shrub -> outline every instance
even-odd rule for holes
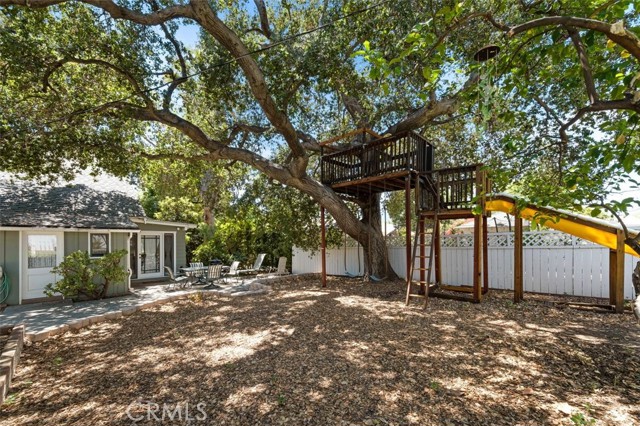
[[[105,297],[109,287],[112,283],[125,279],[128,273],[120,265],[121,259],[127,254],[126,250],[117,250],[97,259],[91,259],[86,251],[77,251],[70,254],[57,266],[51,271],[59,275],[63,278],[54,283],[47,284],[45,288],[45,294],[50,297],[56,294],[61,294],[66,298],[77,299],[82,296],[91,299],[100,299]]]

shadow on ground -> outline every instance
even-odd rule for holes
[[[432,300],[426,312],[416,306],[405,307],[400,283],[364,284],[356,280],[332,279],[327,290],[318,288],[318,279],[292,278],[275,286],[270,295],[240,298],[191,298],[50,339],[25,348],[11,396],[0,412],[0,425],[161,424],[147,409],[165,406],[172,411],[173,422],[166,411],[163,424],[187,424],[185,409],[189,405],[191,424],[285,424],[289,425],[376,424],[511,425],[574,424],[570,418],[596,419],[598,424],[640,424],[640,354],[638,348],[640,330],[629,317],[553,308],[536,301],[513,306],[506,295],[496,293],[480,306],[445,300]]]

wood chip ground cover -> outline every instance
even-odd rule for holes
[[[146,412],[152,403],[179,410],[183,417],[162,424],[186,424],[184,408],[190,404],[192,424],[229,425],[580,425],[640,425],[640,329],[629,315],[614,315],[550,307],[541,296],[517,306],[510,302],[510,293],[493,293],[480,305],[434,298],[425,312],[416,304],[404,307],[402,283],[365,284],[357,280],[332,278],[327,289],[320,289],[318,277],[294,277],[273,285],[269,295],[243,298],[192,298],[146,310],[124,318],[70,332],[25,347],[9,400],[0,408],[0,425],[100,425],[161,424]],[[194,408],[199,402],[206,418]]]

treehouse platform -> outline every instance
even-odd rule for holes
[[[484,194],[490,191],[490,182],[481,164],[458,167],[439,169],[417,174],[418,185],[416,201],[417,213],[430,219],[437,217],[441,220],[450,219],[473,218],[478,213],[485,214],[484,203]]]
[[[486,246],[487,230],[485,217],[484,196],[490,185],[482,166],[476,165],[434,170],[434,146],[423,137],[413,132],[405,132],[386,137],[380,136],[368,129],[359,129],[321,143],[321,181],[336,192],[353,197],[400,190],[405,190],[405,211],[406,229],[412,229],[412,209],[417,217],[415,232],[406,232],[407,304],[412,297],[422,297],[426,303],[429,295],[438,296],[438,289],[466,293],[455,298],[477,302],[488,289],[486,270]],[[443,286],[442,275],[440,241],[441,219],[475,218],[473,282],[468,286]],[[326,251],[324,210],[321,206],[322,248],[322,283],[326,286]],[[415,193],[412,206],[411,191]],[[411,290],[418,285],[418,293]]]
[[[356,197],[361,194],[367,194],[401,190],[405,190],[407,178],[411,180],[411,188],[415,187],[415,180],[409,178],[413,175],[433,171],[434,147],[428,141],[421,136],[413,132],[405,132],[384,138],[366,129],[362,129],[322,143],[321,172],[321,182],[331,187],[334,191]],[[354,137],[361,139],[357,145],[339,146],[335,144],[339,138]]]

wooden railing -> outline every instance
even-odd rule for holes
[[[418,209],[430,211],[470,210],[479,202],[482,203],[483,199],[478,197],[490,189],[490,184],[481,164],[436,170],[419,174],[420,183]]]
[[[424,138],[413,132],[405,132],[391,137],[378,139],[367,144],[323,155],[321,162],[321,180],[323,184],[331,185],[342,182],[359,180],[369,177],[385,175],[401,171],[427,172],[433,169],[433,146]]]

